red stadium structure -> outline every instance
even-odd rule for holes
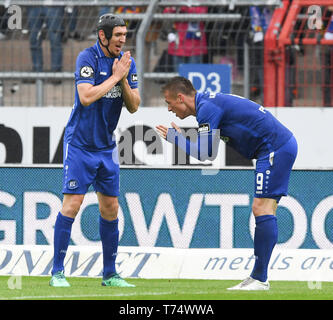
[[[265,35],[264,58],[264,103],[265,107],[274,106],[333,106],[333,39],[325,39],[325,33],[333,14],[333,0],[283,0],[283,5],[275,10],[268,29]]]

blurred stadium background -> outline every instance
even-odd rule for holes
[[[165,80],[178,74],[178,69],[173,67],[168,48],[169,43],[177,40],[177,24],[187,20],[195,29],[191,37],[207,38],[200,57],[198,70],[204,70],[207,65],[230,67],[230,93],[245,96],[267,107],[294,132],[299,142],[300,150],[290,186],[290,196],[283,200],[278,211],[280,232],[279,249],[333,249],[333,200],[332,183],[333,155],[331,145],[333,136],[331,126],[333,99],[333,37],[329,31],[333,8],[333,0],[199,0],[177,1],[166,0],[106,1],[101,0],[89,1],[7,1],[0,1],[0,243],[4,245],[50,245],[52,241],[55,217],[61,206],[62,164],[62,136],[74,99],[74,75],[76,56],[85,48],[93,45],[96,40],[95,25],[100,13],[111,12],[119,14],[127,21],[128,37],[125,50],[130,50],[136,61],[142,103],[138,114],[130,117],[124,110],[118,132],[122,162],[120,208],[121,230],[121,246],[188,248],[253,248],[253,220],[251,214],[253,164],[222,145],[219,161],[212,165],[199,163],[187,158],[184,163],[179,163],[175,150],[169,150],[152,130],[161,121],[173,120],[164,108],[165,104],[160,94],[160,88]],[[98,208],[95,196],[92,192],[87,195],[79,221],[73,231],[72,245],[99,245],[98,224]],[[46,20],[37,26],[36,8],[52,8],[52,15],[58,14],[52,35]],[[33,31],[36,41],[42,40],[44,66],[38,70],[32,63],[32,50],[36,50],[36,44],[31,45]],[[332,269],[333,259],[330,255],[326,263],[306,265],[309,272],[325,267]],[[187,8],[205,6],[204,13],[189,14],[182,11],[183,5]],[[181,123],[188,129],[195,127],[195,123],[190,120]],[[9,260],[4,259],[0,265],[4,273]],[[128,133],[132,139],[130,145],[125,144]],[[51,39],[59,43],[51,48]],[[285,262],[280,269],[288,269]],[[54,61],[62,61],[57,66]]]
[[[88,4],[87,1],[52,1],[53,15],[58,14],[55,31],[61,35],[60,52],[63,61],[57,70],[51,70],[50,37],[46,18],[39,26],[35,14],[28,13],[30,9],[48,5],[47,1],[28,1],[0,1],[2,8],[0,46],[1,53],[0,72],[3,87],[2,106],[71,106],[73,102],[73,75],[77,54],[83,49],[92,45],[96,38],[94,28],[100,13],[113,12],[121,15],[128,23],[128,37],[126,49],[131,51],[136,60],[143,98],[143,106],[159,106],[163,104],[159,94],[159,85],[162,80],[171,77],[177,71],[173,69],[167,52],[168,44],[168,35],[175,32],[175,23],[184,20],[184,13],[180,10],[183,5],[204,6],[206,13],[185,15],[186,20],[196,23],[203,22],[203,31],[206,37],[202,50],[201,63],[232,64],[232,92],[257,100],[267,106],[332,106],[332,83],[331,42],[324,37],[332,12],[329,8],[330,1],[292,1],[300,5],[293,11],[291,1],[271,0],[248,1],[244,0],[202,1],[94,1]],[[41,74],[34,73],[30,47],[31,33],[38,27],[38,40],[42,40],[44,64]],[[22,24],[19,29],[9,29],[6,24],[11,15],[7,9],[10,4],[19,6],[22,11]],[[320,17],[322,24],[317,28],[310,19],[314,12],[308,12],[310,5],[317,5],[321,10]],[[175,13],[162,13],[170,6],[175,6]],[[283,85],[285,90],[281,91],[277,83]]]

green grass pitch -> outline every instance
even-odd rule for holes
[[[0,299],[3,300],[193,300],[297,300],[333,300],[333,282],[327,282],[270,281],[271,287],[269,291],[244,292],[240,291],[228,291],[227,288],[238,283],[240,281],[214,280],[158,279],[128,279],[129,282],[135,284],[136,288],[114,288],[101,286],[101,279],[96,278],[72,277],[67,278],[71,285],[69,288],[54,288],[49,286],[49,277],[40,277],[26,276],[20,277],[0,276]]]

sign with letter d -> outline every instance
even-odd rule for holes
[[[231,93],[231,65],[227,64],[179,64],[179,74],[184,77],[190,80],[193,84],[195,88],[198,92],[203,92],[208,91],[214,94],[221,92],[224,93]]]

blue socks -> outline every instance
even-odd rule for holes
[[[115,262],[117,254],[118,248],[119,235],[118,222],[118,218],[114,220],[110,221],[105,219],[100,216],[100,221],[99,225],[100,235],[103,251],[103,279],[108,279],[112,274],[116,273],[115,266]]]
[[[112,274],[116,273],[115,266],[115,262],[117,254],[119,237],[118,223],[118,219],[111,221],[104,219],[100,216],[99,228],[103,251],[103,279],[109,278]],[[52,275],[53,275],[59,271],[64,271],[64,261],[70,240],[72,225],[75,219],[64,216],[59,212],[56,220],[54,232],[54,253]]]
[[[256,258],[255,264],[252,272],[251,277],[257,280],[264,282],[267,280],[267,272],[268,266],[272,252],[274,247],[277,242],[278,235],[277,218],[273,215],[265,215],[261,216],[255,217],[256,223],[254,239],[254,254]]]
[[[59,271],[64,271],[64,265],[63,265],[70,239],[72,225],[75,219],[69,217],[63,216],[59,211],[56,221],[54,231],[54,257],[53,264],[52,275]]]

